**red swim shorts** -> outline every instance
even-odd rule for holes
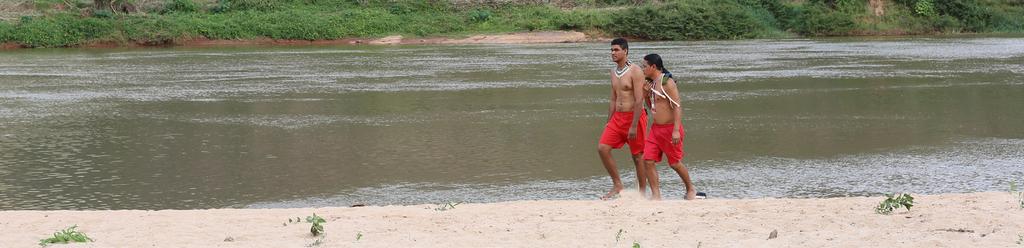
[[[685,137],[685,132],[682,126],[679,127],[680,141],[677,145],[672,143],[672,131],[674,124],[670,123],[671,124],[655,124],[651,126],[650,133],[646,140],[644,155],[643,159],[658,162],[660,162],[662,158],[662,154],[666,155],[669,164],[674,164],[680,162],[685,155],[683,151],[683,141]]]
[[[628,140],[628,132],[631,126],[633,118],[633,112],[615,112],[605,127],[600,139],[599,143],[608,145],[615,149],[621,148],[624,144],[628,143],[632,154],[635,155],[644,152],[645,128],[647,125],[647,114],[641,110],[641,114],[638,120],[637,131],[637,137],[633,140]]]

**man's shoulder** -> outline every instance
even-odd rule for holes
[[[643,77],[643,72],[641,68],[635,64],[631,64],[630,66],[631,68],[629,73],[633,76],[638,76]]]
[[[667,87],[674,88],[678,88],[677,83],[678,85],[678,81],[674,78],[670,77],[667,77],[665,82],[665,86]]]

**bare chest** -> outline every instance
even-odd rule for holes
[[[633,84],[632,79],[628,75],[620,78],[614,75],[613,75],[611,80],[612,82],[612,86],[616,91],[631,92],[633,89]]]

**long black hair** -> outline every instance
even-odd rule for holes
[[[671,78],[672,76],[671,72],[668,71],[664,66],[663,60],[662,59],[660,55],[656,54],[649,54],[643,57],[644,62],[645,61],[649,64],[654,66],[668,77]]]

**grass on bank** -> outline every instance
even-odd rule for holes
[[[99,0],[101,7],[87,0],[22,0],[22,9],[34,9],[38,14],[0,20],[0,43],[11,42],[28,47],[55,47],[74,46],[97,42],[128,43],[155,45],[202,37],[212,39],[248,39],[261,38],[307,40],[321,40],[359,37],[368,38],[398,35],[419,37],[430,36],[456,36],[472,34],[554,30],[572,30],[605,35],[657,40],[735,39],[878,34],[919,34],[981,32],[1009,33],[1024,32],[1024,0],[886,0],[885,15],[876,16],[866,0],[681,0],[647,1],[636,6],[635,1],[603,0],[547,1],[551,4],[536,4],[531,1],[511,1],[500,4],[468,4],[464,1],[368,0]]]

